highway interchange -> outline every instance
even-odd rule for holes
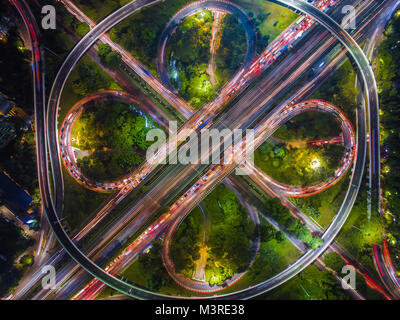
[[[183,217],[207,194],[211,188],[221,181],[235,168],[237,164],[224,168],[220,167],[174,168],[166,168],[157,180],[157,185],[143,201],[149,201],[151,194],[161,195],[162,204],[151,202],[153,212],[146,213],[150,215],[174,198],[171,194],[178,194],[189,187],[187,181],[195,181],[200,172],[205,173],[195,185],[194,191],[184,194],[188,205],[178,207],[170,213],[164,215],[155,223],[147,229],[153,231],[156,225],[158,230],[135,241],[124,251],[132,254],[124,261],[119,263],[118,270],[121,270],[132,261],[132,257],[137,255],[171,223],[178,217]],[[311,263],[329,246],[344,223],[354,203],[362,176],[366,157],[366,109],[360,108],[357,113],[358,119],[357,136],[358,138],[351,184],[341,209],[324,235],[324,243],[318,250],[310,250],[295,263],[283,272],[269,280],[256,286],[221,298],[249,298],[271,289],[288,280]],[[37,137],[43,136],[44,141],[48,141],[54,182],[62,180],[57,127],[58,100],[63,86],[72,68],[91,45],[111,27],[140,8],[158,1],[135,1],[116,11],[91,30],[73,50],[65,61],[55,81],[49,98],[47,135],[43,132],[45,128],[38,125]],[[378,149],[370,148],[372,167],[378,167],[371,171],[371,185],[377,186],[372,180],[379,176],[379,140],[379,126],[373,125],[378,120],[378,104],[375,80],[367,59],[353,39],[325,14],[308,4],[297,1],[275,1],[309,14],[336,36],[349,51],[362,74],[365,85],[369,108],[370,134],[372,144],[377,144]],[[129,285],[125,282],[110,276],[104,272],[83,254],[79,250],[64,231],[57,215],[62,201],[62,183],[57,183],[54,192],[56,196],[54,201],[49,190],[47,164],[44,159],[47,150],[38,150],[38,161],[45,167],[40,171],[41,188],[45,211],[60,243],[75,260],[93,275],[118,290],[139,298],[165,297]],[[238,119],[237,114],[241,112],[244,104],[236,103],[229,108],[229,112],[223,112],[210,123],[210,127],[224,127],[227,122],[233,127],[247,128],[256,123],[257,133],[256,140],[259,145],[269,135],[282,123],[279,118],[285,110],[287,103],[282,103],[279,108],[272,109],[272,99],[266,101],[263,97],[273,94],[279,99],[278,90],[294,80],[294,75],[287,79],[280,79],[266,92],[240,97],[239,101],[256,103],[261,107],[259,112],[257,108],[244,119]],[[225,88],[225,98],[211,105],[209,112],[213,115],[230,97],[230,91],[238,89],[237,83],[244,83],[234,79]],[[36,110],[44,109],[44,90],[40,85],[40,75],[44,76],[38,66],[34,71],[39,94],[35,96]],[[140,214],[140,202],[129,214],[137,220],[147,221],[150,217],[146,217]],[[197,112],[188,123],[193,127],[209,118],[196,118]],[[285,74],[297,67],[295,58],[292,63],[285,66]],[[237,79],[249,80],[251,73],[237,74]],[[171,185],[170,177],[176,175],[178,171],[184,174]],[[135,181],[137,186],[147,176],[147,172]],[[311,56],[304,69],[313,61],[317,61],[318,56]],[[268,79],[268,74],[265,81],[273,79],[275,75],[273,73]],[[245,159],[246,154],[239,154],[238,158]],[[34,55],[34,61],[38,61],[38,55]],[[90,290],[91,295],[99,289]],[[258,61],[265,63],[262,56]],[[184,106],[176,106],[181,110]],[[102,287],[101,283],[94,286]],[[178,141],[184,138],[178,137]],[[42,144],[45,149],[46,143]],[[155,168],[151,167],[150,172]]]

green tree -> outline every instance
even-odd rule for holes
[[[327,266],[335,271],[340,274],[343,267],[346,264],[340,256],[340,255],[335,252],[331,252],[326,254],[325,255],[323,261]]]
[[[112,52],[108,53],[105,59],[106,64],[111,67],[115,69],[119,67],[122,62],[121,56],[118,52],[114,51],[110,51]]]
[[[300,273],[297,277],[300,279],[299,283],[308,293],[308,298],[312,300],[348,300],[349,298],[344,293],[339,286],[335,280],[333,275],[327,271],[320,271],[315,265],[311,265]]]
[[[104,43],[100,43],[98,46],[98,55],[103,63],[104,62],[105,62],[107,55],[111,52],[111,48],[108,44]]]
[[[80,36],[85,36],[90,30],[90,28],[88,24],[84,22],[80,22],[76,24],[75,25],[75,32]]]

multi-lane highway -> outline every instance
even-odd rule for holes
[[[400,281],[392,262],[388,248],[388,245],[385,239],[382,247],[374,245],[373,247],[375,262],[377,268],[380,276],[383,282],[387,288],[389,292],[390,292],[398,299],[400,299]]]

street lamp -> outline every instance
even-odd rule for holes
[[[301,284],[300,285],[300,286],[306,294],[309,299],[311,298],[311,296]]]
[[[367,235],[368,236],[372,235],[371,234],[366,232],[363,230],[362,230],[359,228],[353,225],[352,226],[353,228]]]
[[[317,169],[319,168],[321,164],[319,160],[320,159],[314,158],[311,163],[311,168],[313,169]]]

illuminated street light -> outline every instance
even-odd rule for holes
[[[390,171],[390,167],[386,165],[386,166],[383,167],[382,171],[384,174],[388,174]]]
[[[321,164],[319,160],[319,159],[316,158],[312,160],[311,164],[311,168],[313,169],[317,169],[319,168]]]

